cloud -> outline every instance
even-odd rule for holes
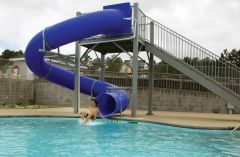
[[[234,48],[239,48],[240,36],[238,29],[240,26],[240,21],[237,19],[240,19],[240,1],[236,0],[231,0],[227,1],[223,0],[190,0],[172,1],[170,0],[168,4],[167,9],[161,7],[157,5],[150,10],[149,15],[161,23],[173,29],[177,32],[198,43],[204,47],[218,54],[224,49],[227,48],[231,49]]]
[[[240,29],[240,1],[238,0],[189,0],[160,0],[156,1],[138,0],[141,9],[149,16],[163,24],[173,29],[177,32],[189,38],[210,50],[218,54],[225,48],[231,49],[234,48],[239,48],[240,38],[239,27]],[[0,19],[1,23],[0,36],[0,50],[7,49],[20,49],[24,50],[31,37],[44,28],[48,26],[72,17],[75,16],[75,11],[90,12],[97,10],[101,10],[102,6],[115,3],[126,2],[123,0],[91,0],[87,1],[83,0],[73,0],[69,1],[63,0],[43,0],[39,1],[27,0],[0,0]],[[64,50],[74,52],[74,44],[63,48]],[[134,1],[130,1],[132,4]]]

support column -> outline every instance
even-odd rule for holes
[[[100,66],[99,79],[100,81],[104,81],[104,70],[105,58],[105,54],[103,53],[101,53],[101,58],[100,63],[101,61]]]
[[[134,3],[134,18],[136,19],[136,23],[135,23],[137,26],[135,32],[136,30],[136,35],[134,39],[133,40],[133,51],[132,68],[133,72],[132,79],[132,89],[131,106],[131,115],[132,117],[136,117],[138,98],[138,92],[137,94],[138,86],[138,56],[139,52],[138,45],[138,12],[139,8],[138,3]]]
[[[154,86],[154,67],[153,60],[154,62],[154,57],[152,53],[150,53],[149,64],[149,75],[148,90],[148,111],[147,115],[153,115],[152,110],[152,97],[153,93],[152,95],[153,91],[152,93]],[[150,23],[150,43],[154,44],[154,23],[152,20]]]
[[[74,113],[79,113],[80,105],[80,48],[79,41],[76,41],[75,50],[75,76],[74,91]]]
[[[74,93],[74,113],[79,113],[80,107],[80,44],[79,46],[80,42],[78,41],[76,41],[75,44],[75,72]],[[81,13],[77,12],[76,15],[77,16],[81,15]]]

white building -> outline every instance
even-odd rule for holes
[[[142,60],[138,60],[138,71],[142,71],[146,69],[146,63]],[[132,64],[132,58],[131,56],[130,60],[125,60],[124,63],[125,64],[129,65],[131,68]]]
[[[29,80],[33,80],[34,79],[34,75],[33,74],[26,64],[25,59],[24,57],[19,57],[21,58],[10,58],[9,61],[11,65],[12,66],[9,66],[8,70],[9,72],[7,73],[12,72],[13,77],[19,77],[23,79]]]
[[[32,72],[28,67],[25,61],[25,58],[23,57],[19,57],[21,58],[11,58],[9,59],[10,65],[8,68],[6,76],[12,76],[14,78],[19,78],[28,80],[32,80],[36,77],[35,76]],[[57,60],[51,60],[51,62],[65,68],[70,71],[72,71],[73,70],[68,67],[67,67],[65,63]],[[86,70],[86,67],[84,66],[80,66],[80,69],[82,69]],[[75,65],[70,65],[73,66]]]
[[[125,63],[123,63],[120,69],[120,72],[123,73],[132,73],[132,68],[129,64]]]

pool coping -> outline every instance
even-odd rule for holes
[[[232,130],[235,128],[233,127],[216,127],[200,126],[196,126],[181,124],[171,123],[163,122],[159,122],[152,120],[135,119],[133,118],[122,118],[118,116],[108,117],[109,120],[128,121],[133,122],[139,122],[150,123],[154,124],[170,126],[175,127],[184,128],[193,129],[210,130]],[[37,115],[38,114],[34,115],[0,115],[0,118],[15,118],[19,117],[24,118],[24,117],[29,118],[33,117],[46,118],[79,118],[79,116],[75,115],[39,115],[41,114]],[[240,128],[236,129],[239,130],[240,130]]]
[[[185,128],[194,129],[209,130],[232,130],[235,128],[233,127],[215,127],[199,126],[194,126],[190,125],[178,124],[173,123],[161,122],[146,120],[137,120],[125,118],[120,119],[116,118],[112,118],[112,119],[126,121],[131,121],[140,122],[149,123],[163,125],[176,127]],[[238,129],[236,130],[240,130],[240,128]]]
[[[152,115],[146,115],[147,110],[138,110],[138,111],[135,117],[131,117],[131,109],[124,111],[122,115],[118,114],[108,118],[114,120],[122,120],[142,122],[158,124],[185,128],[217,130],[231,130],[236,127],[240,125],[240,114],[230,114],[232,115],[226,114],[206,113],[188,112],[184,112],[162,111],[154,111]],[[79,118],[79,114],[74,113],[74,107],[58,107],[56,108],[50,108],[28,109],[6,108],[0,108],[0,118],[3,117],[51,117],[62,118],[60,117],[67,118]],[[89,112],[89,108],[80,108],[81,111]]]

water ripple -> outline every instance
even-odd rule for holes
[[[112,123],[109,121],[98,120],[87,125],[83,125],[79,119],[69,118],[0,118],[0,157],[9,156],[13,157],[24,156],[34,157],[73,156],[84,156],[88,157],[95,156],[101,157],[108,156],[120,156],[143,157],[147,156],[156,157],[162,156],[166,157],[183,156],[189,156],[193,157],[204,156],[228,156],[237,157],[240,153],[240,134],[237,132],[230,136],[227,131],[202,130],[178,128],[174,127],[143,123],[130,123],[126,122]]]

